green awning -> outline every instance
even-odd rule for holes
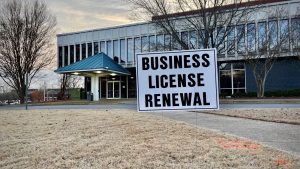
[[[97,54],[89,57],[64,67],[61,67],[54,71],[55,72],[60,74],[73,73],[95,73],[99,72],[112,73],[127,75],[130,75],[130,72],[117,63],[104,53],[99,53]]]

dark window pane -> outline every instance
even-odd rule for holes
[[[120,61],[121,63],[125,63],[126,61],[126,56],[125,43],[125,39],[121,39],[120,42]]]
[[[221,95],[227,96],[231,96],[232,94],[232,89],[221,89],[221,93],[220,91]]]
[[[231,71],[229,70],[225,71],[220,71],[220,88],[232,88],[231,77]]]
[[[231,70],[231,64],[229,63],[222,63],[221,65],[220,63],[219,69],[222,70]]]
[[[205,31],[204,30],[200,30],[198,33],[198,47],[199,49],[203,49],[204,47],[204,43]]]
[[[92,43],[88,43],[88,57],[92,56],[93,52],[92,54]]]
[[[67,66],[68,64],[68,46],[64,46],[64,66]]]
[[[70,45],[70,64],[74,63],[74,45]]]
[[[79,61],[80,61],[80,44],[76,44],[76,62]]]
[[[62,63],[63,57],[63,48],[61,47],[59,47],[58,60],[58,64],[59,62],[58,67],[62,67],[62,65],[63,61]]]
[[[172,40],[171,38],[172,42],[172,49],[175,50],[180,50],[181,48],[181,46],[176,38],[177,37],[178,39],[178,36],[180,40],[180,35],[178,32],[174,34],[172,34]]]
[[[99,43],[98,42],[94,42],[94,55],[98,54],[99,52]]]
[[[81,47],[82,59],[85,59],[86,57],[86,44],[84,43],[85,44],[81,44]]]
[[[233,67],[233,69],[245,69],[244,63],[232,63]]]
[[[234,70],[233,73],[233,87],[236,88],[245,88],[245,71],[243,70]]]

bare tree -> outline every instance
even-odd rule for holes
[[[36,0],[32,1],[26,0],[10,0],[8,1],[1,2],[0,23],[0,76],[5,82],[5,83],[16,91],[20,99],[21,103],[24,103],[25,93],[26,88],[25,79],[26,72],[29,74],[29,84],[38,71],[50,64],[56,54],[51,49],[53,36],[55,33],[56,19],[49,11],[45,3]]]
[[[142,13],[147,19],[151,18],[156,27],[162,33],[172,36],[173,45],[173,49],[182,49],[199,48],[217,48],[220,53],[225,50],[228,50],[234,46],[234,44],[227,44],[227,49],[225,46],[226,37],[235,30],[234,25],[246,21],[250,10],[247,9],[251,3],[245,3],[241,0],[230,1],[226,0],[128,0],[131,4],[139,17]],[[182,30],[194,31],[196,37],[198,35],[198,45],[189,43],[186,38],[183,37],[178,33]]]
[[[287,10],[281,7],[277,7],[271,10],[266,10],[264,15],[265,15],[267,21],[258,23],[257,28],[257,51],[254,46],[249,45],[251,40],[251,39],[255,39],[255,27],[251,28],[248,27],[248,43],[247,54],[243,55],[246,63],[250,66],[251,69],[256,82],[257,92],[257,97],[264,97],[266,79],[273,66],[276,61],[283,53],[287,53],[289,50],[289,29],[288,20],[280,20],[287,18]]]
[[[59,99],[63,99],[62,100],[66,99],[66,95],[69,88],[70,89],[79,88],[79,86],[81,79],[80,77],[71,75],[69,74],[63,74],[62,76],[61,74],[60,84],[60,88]]]

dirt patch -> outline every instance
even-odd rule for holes
[[[256,168],[300,168],[300,159],[294,156],[279,151],[264,147],[259,144],[249,141],[226,136],[220,134],[206,129],[200,129],[182,122],[178,122],[155,116],[133,112],[128,110],[36,110],[32,111],[0,111],[0,168]]]
[[[266,109],[223,109],[216,111],[199,111],[199,113],[206,113],[220,115],[224,115],[232,117],[237,117],[250,119],[268,121],[272,122],[285,123],[291,124],[300,125],[300,109],[298,108],[270,108]]]

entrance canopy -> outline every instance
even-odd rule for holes
[[[59,68],[53,72],[55,72],[61,74],[70,74],[86,76],[93,76],[95,75],[102,76],[113,75],[111,76],[118,75],[130,75],[130,72],[117,63],[108,56],[102,52],[84,59],[64,67]]]

